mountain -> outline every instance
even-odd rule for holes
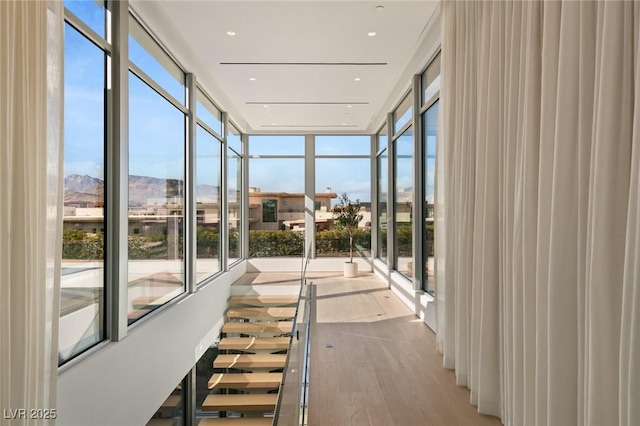
[[[145,176],[129,175],[129,207],[141,207],[146,204],[153,203],[163,203],[168,199],[170,203],[172,199],[177,201],[182,199],[184,195],[184,184],[182,180],[176,179],[164,179]],[[64,205],[85,205],[89,207],[100,205],[104,202],[104,180],[86,175],[71,174],[64,178]],[[218,200],[219,189],[217,186],[204,184],[197,186],[196,191],[198,200],[204,202],[213,202]]]
[[[104,181],[100,179],[86,175],[71,174],[64,178],[64,205],[79,205],[91,207],[102,205],[104,201]]]

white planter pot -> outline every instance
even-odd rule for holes
[[[350,278],[357,277],[358,273],[358,264],[354,262],[345,262],[344,265],[344,277]]]

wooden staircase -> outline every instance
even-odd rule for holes
[[[202,411],[218,411],[221,417],[202,419],[199,424],[204,426],[227,425],[249,425],[264,426],[271,425],[278,398],[278,392],[283,376],[282,372],[285,367],[297,302],[297,296],[231,296],[226,314],[227,321],[221,331],[221,339],[217,347],[221,353],[215,358],[213,365],[217,372],[212,375],[207,388],[223,392],[209,394],[202,404]]]

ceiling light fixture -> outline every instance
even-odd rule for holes
[[[237,34],[233,31],[227,31],[227,35],[231,36],[235,36]]]
[[[357,77],[353,79],[355,80],[353,81],[359,81],[362,79],[358,77]]]
[[[256,81],[256,78],[254,77],[250,77],[249,80],[252,81]]]
[[[352,105],[347,105],[347,108],[352,108]]]
[[[264,104],[266,105],[263,105],[264,108],[268,108],[268,105]]]
[[[376,32],[372,31],[373,32],[368,32],[368,36],[371,37],[372,37],[376,36]]]

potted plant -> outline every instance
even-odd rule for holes
[[[349,237],[349,261],[344,263],[344,277],[356,277],[358,272],[357,263],[353,262],[353,239],[355,231],[358,229],[359,222],[364,218],[361,213],[361,205],[359,200],[354,201],[350,200],[347,194],[343,193],[339,198],[339,203],[332,208],[333,217],[334,221],[334,225],[337,230],[344,230]]]

